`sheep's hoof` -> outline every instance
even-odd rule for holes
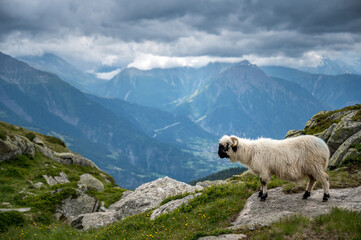
[[[303,196],[304,197],[302,198],[306,200],[309,196],[310,198],[310,192],[306,191]]]
[[[261,202],[265,201],[268,195],[267,192],[265,195],[261,196],[260,202],[261,200]]]
[[[328,200],[329,197],[330,199],[330,195],[329,194],[325,194],[324,192],[323,201],[323,202],[327,202]]]
[[[261,190],[258,195],[258,197],[262,197],[263,193]]]

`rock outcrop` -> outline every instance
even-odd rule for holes
[[[76,198],[70,197],[63,200],[61,205],[57,206],[55,217],[59,220],[64,220],[70,222],[71,222],[79,216],[79,215],[89,213],[93,213],[98,211],[100,207],[100,205],[99,201],[95,198],[87,195],[80,191],[77,192],[78,196]]]
[[[344,208],[356,211],[361,211],[361,186],[356,188],[334,189],[330,189],[330,193],[331,197],[328,202],[322,202],[323,190],[317,190],[312,192],[311,197],[306,200],[302,199],[303,193],[295,194],[284,194],[281,187],[269,190],[267,201],[259,202],[258,193],[253,194],[247,201],[243,209],[237,218],[233,223],[233,230],[245,225],[250,226],[262,225],[261,226],[268,225],[279,220],[280,218],[297,214],[301,214],[307,217],[315,217],[329,212],[334,207]]]
[[[334,167],[338,166],[339,165],[349,156],[358,154],[358,151],[350,146],[352,146],[352,144],[357,144],[361,142],[361,130],[354,134],[341,144],[337,149],[330,159],[329,164],[329,166]]]
[[[189,192],[194,192],[197,190],[202,190],[202,187],[195,187],[185,183],[177,181],[168,177],[163,177],[165,178],[160,178],[152,182],[146,183],[138,187],[135,191],[131,193],[127,196],[119,201],[109,206],[109,210],[115,210],[118,214],[117,218],[120,219],[140,213],[144,212],[150,209],[156,208],[165,198],[172,196]]]
[[[60,184],[69,183],[69,182],[68,178],[66,174],[62,172],[60,172],[59,176],[53,176],[55,177],[51,176],[43,175],[44,178],[49,186],[54,186],[52,185]]]
[[[77,229],[88,230],[92,228],[97,228],[111,224],[119,220],[116,217],[116,212],[114,211],[108,211],[106,212],[99,212],[84,214],[82,214],[78,216],[71,222],[71,226],[77,228]]]
[[[236,240],[245,239],[247,236],[244,234],[226,234],[222,235],[216,236],[212,236],[202,237],[197,240]]]
[[[84,185],[86,189],[90,188],[94,188],[95,189],[99,192],[103,191],[104,190],[104,186],[102,182],[94,177],[90,174],[84,174],[80,176],[80,180],[79,180],[78,184],[83,185]]]
[[[88,159],[76,154],[70,152],[66,152],[60,153],[53,151],[46,146],[37,145],[37,149],[45,156],[59,163],[64,164],[70,165],[73,164],[83,166],[88,166],[93,167],[99,169],[96,165],[95,163]]]
[[[150,217],[151,220],[153,220],[163,214],[172,212],[174,211],[183,204],[187,205],[189,202],[191,200],[200,195],[202,194],[200,193],[198,193],[194,195],[189,195],[181,199],[173,200],[161,206],[153,211]]]
[[[2,161],[15,159],[17,156],[25,154],[34,157],[35,155],[35,149],[39,150],[43,155],[59,163],[68,165],[73,164],[83,166],[88,166],[93,167],[99,169],[92,161],[79,155],[75,154],[71,152],[67,152],[59,153],[54,151],[47,147],[45,143],[37,137],[33,138],[32,142],[25,137],[18,135],[13,135],[5,137],[7,138],[4,140],[0,137],[0,162]]]
[[[79,215],[75,218],[72,218],[71,225],[77,228],[86,230],[92,228],[96,228],[104,226],[136,214],[145,212],[148,210],[158,207],[163,200],[168,197],[180,194],[189,193],[193,193],[196,191],[204,189],[199,186],[195,186],[195,187],[185,183],[177,181],[168,177],[164,177],[148,183],[143,184],[134,191],[129,191],[117,202],[109,206],[109,208],[104,212],[97,212]],[[152,215],[152,219],[164,213],[173,211],[178,207],[184,203],[184,204],[188,203],[191,199],[201,194],[199,193],[194,195],[192,194],[182,199],[171,201],[155,210]]]
[[[34,157],[35,153],[35,151],[34,144],[24,137],[16,135],[12,135],[14,136],[6,136],[6,139],[4,140],[0,138],[0,162],[3,161],[14,159],[18,156],[26,154],[31,156]]]
[[[307,134],[312,130],[317,132],[313,134],[323,139],[327,144],[330,150],[331,156],[329,162],[329,167],[333,168],[342,164],[348,156],[356,155],[361,153],[352,147],[353,145],[361,143],[361,123],[360,119],[354,117],[359,113],[360,109],[355,110],[322,111],[316,114],[306,123],[305,130],[291,130],[287,133],[286,138]],[[318,133],[316,129],[322,129],[324,124],[328,122],[328,128]]]
[[[215,181],[205,180],[207,181],[199,182],[195,185],[198,186],[205,188],[208,188],[212,186],[220,185],[225,184],[228,182],[224,180],[213,180]]]

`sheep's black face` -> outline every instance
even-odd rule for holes
[[[220,158],[229,158],[229,154],[228,156],[227,151],[229,150],[229,146],[228,142],[226,146],[222,145],[224,144],[219,144],[219,147],[218,154]]]

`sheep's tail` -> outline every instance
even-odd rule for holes
[[[322,146],[319,146],[323,149],[322,153],[323,163],[324,170],[326,170],[328,166],[330,155],[330,151],[328,146],[323,139],[319,138],[318,139],[318,143]]]

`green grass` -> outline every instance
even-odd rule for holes
[[[246,232],[250,239],[331,239],[361,239],[361,213],[347,210],[342,210],[334,207],[329,214],[322,215],[312,220],[301,215],[296,215],[284,218],[268,227]]]
[[[34,205],[37,200],[30,196],[28,201],[19,200],[27,194],[17,194],[24,189],[28,192],[35,194],[39,201],[43,198],[50,200],[48,195],[50,190],[56,190],[62,188],[67,192],[69,196],[73,194],[70,189],[77,188],[77,182],[82,174],[87,173],[91,174],[103,182],[105,186],[105,191],[95,196],[109,204],[115,201],[126,189],[117,189],[113,178],[107,174],[101,172],[95,168],[75,165],[65,165],[57,163],[37,152],[34,158],[28,156],[22,155],[13,160],[5,161],[0,163],[0,202],[8,202],[15,203],[20,206],[29,206]],[[32,187],[31,183],[42,182],[46,183],[42,175],[57,176],[63,171],[68,177],[71,183],[56,185],[49,189],[48,187],[39,190]],[[58,197],[66,197],[62,192]]]
[[[62,165],[47,158],[37,151],[35,157],[20,155],[16,159],[0,162],[0,202],[10,202],[13,207],[31,207],[31,211],[27,215],[31,216],[27,219],[27,223],[30,221],[35,223],[52,224],[57,223],[53,215],[57,206],[63,199],[76,196],[77,182],[82,174],[87,173],[91,174],[95,177],[102,181],[105,186],[104,191],[95,195],[100,201],[104,201],[106,206],[120,199],[122,194],[125,190],[117,187],[112,177],[107,174],[102,172],[95,168],[75,165]],[[40,190],[33,187],[32,183],[40,182],[47,183],[42,175],[57,176],[63,171],[71,182],[64,184],[58,184],[50,187],[46,184]],[[14,229],[8,231],[15,231]]]
[[[23,226],[26,221],[24,214],[16,211],[10,211],[6,212],[0,212],[0,233],[3,232],[5,232],[11,226]]]
[[[41,224],[35,222],[31,223],[28,223],[23,226],[15,226],[9,227],[8,231],[0,234],[0,239],[6,239],[10,240],[17,239],[37,240],[62,239],[66,240],[81,239],[87,234],[77,230],[76,230],[65,224],[56,223],[48,224]]]
[[[65,148],[66,148],[66,146],[64,142],[60,139],[52,136],[48,136],[44,135],[45,141],[48,143],[59,145]]]
[[[171,196],[163,200],[160,204],[160,206],[165,204],[171,201],[181,199],[187,196],[193,194],[191,193],[186,193],[182,194]]]

